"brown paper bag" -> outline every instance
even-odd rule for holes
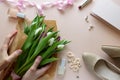
[[[21,48],[25,41],[27,37],[27,36],[28,35],[24,34],[23,29],[23,24],[24,20],[23,19],[19,19],[21,20],[18,20],[18,24],[17,24],[16,28],[18,31],[16,36],[13,41],[13,42],[10,47],[9,49],[9,53],[11,54],[16,50]],[[38,79],[39,80],[54,80],[54,78],[56,70],[57,62],[54,62],[51,67],[43,76]],[[45,20],[46,25],[47,23],[47,28],[54,27],[52,26],[56,27],[53,29],[56,31],[57,30],[56,21],[54,20]],[[11,63],[8,68],[3,71],[2,73],[4,74],[3,77],[4,79],[1,80],[5,80],[5,76],[6,77],[10,74],[11,70],[14,65],[14,63]],[[30,23],[28,20],[26,21],[29,23]]]

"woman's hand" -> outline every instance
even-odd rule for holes
[[[12,32],[14,33],[9,34],[6,38],[2,47],[1,49],[0,47],[0,71],[6,68],[7,66],[8,68],[8,65],[16,59],[22,52],[22,50],[18,49],[20,50],[17,50],[14,52],[9,56],[8,53],[8,49],[11,42],[14,37],[17,33],[17,31]],[[41,76],[49,69],[51,65],[48,65],[40,69],[37,69],[38,66],[42,59],[40,56],[38,56],[35,61],[33,65],[31,67],[22,78],[22,79],[13,72],[12,71],[11,77],[12,75],[13,80],[35,80]]]
[[[33,65],[31,67],[25,74],[22,78],[22,79],[18,76],[14,74],[16,73],[12,73],[11,75],[13,79],[14,80],[35,80],[39,78],[41,76],[50,68],[51,64],[48,65],[40,69],[37,69],[38,66],[42,59],[40,56],[38,56],[35,61]]]
[[[38,56],[35,61],[33,65],[31,67],[26,73],[23,77],[22,80],[35,80],[41,76],[49,69],[51,65],[48,65],[40,69],[37,69],[38,66],[42,59],[40,56]]]
[[[13,32],[7,36],[2,47],[1,49],[0,47],[0,71],[4,69],[12,62],[22,53],[22,49],[21,51],[20,49],[15,51],[16,52],[12,52],[14,53],[9,56],[8,53],[8,49],[11,41],[17,33],[17,31],[15,31]]]

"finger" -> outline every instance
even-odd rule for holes
[[[6,68],[6,66],[7,68],[9,63],[5,60],[1,62],[0,65],[0,71]]]
[[[41,56],[38,56],[35,60],[34,64],[31,66],[30,70],[36,70],[38,66],[42,59]]]
[[[52,65],[53,64],[50,64],[40,69],[38,69],[37,74],[40,74],[41,77]]]
[[[19,76],[13,71],[11,74],[12,80],[21,80],[21,77]]]
[[[15,31],[11,33],[7,36],[3,45],[4,50],[5,49],[8,49],[9,44],[12,38],[16,35],[17,31],[18,30]]]
[[[19,50],[14,51],[9,57],[8,55],[7,61],[9,62],[13,62],[22,52],[23,51],[19,49]]]
[[[0,64],[0,72],[3,68],[4,69],[12,62],[22,53],[22,50],[16,50],[14,53],[9,56],[8,57],[7,59],[3,60]]]

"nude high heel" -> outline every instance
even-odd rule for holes
[[[101,57],[91,53],[84,53],[82,56],[83,59],[87,67],[95,74],[102,80],[120,80],[120,69],[110,62],[102,58]]]
[[[115,58],[116,58],[120,57],[120,46],[116,46],[108,45],[102,45],[102,47],[101,47],[103,51],[107,53],[110,57]]]

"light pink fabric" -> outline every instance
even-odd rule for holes
[[[5,1],[9,3],[11,5],[17,7],[19,11],[21,11],[27,8],[28,7],[35,7],[37,10],[39,15],[43,15],[44,13],[43,12],[44,10],[52,7],[56,7],[58,10],[63,11],[68,7],[73,5],[73,4],[75,0],[57,0],[54,2],[45,2],[40,5],[38,4],[33,3],[35,2],[31,2],[27,0],[17,0],[19,1],[13,0],[0,0],[0,2],[5,2]]]

